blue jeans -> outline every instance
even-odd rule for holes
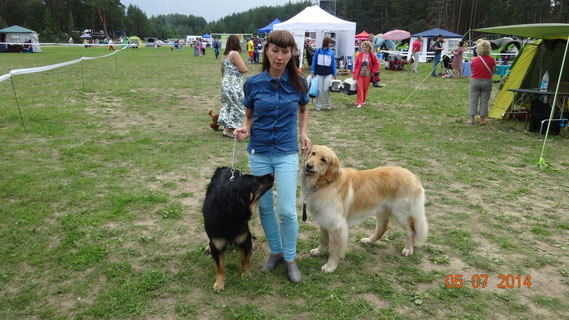
[[[436,71],[437,67],[440,62],[441,58],[441,55],[439,54],[437,55],[435,55],[434,58],[433,67],[431,75],[434,76],[436,76]]]
[[[275,174],[275,182],[277,190],[278,215],[278,219],[275,211],[274,202],[274,198],[272,189],[265,193],[259,200],[259,216],[272,254],[277,254],[282,253],[285,261],[295,261],[296,247],[298,235],[298,221],[296,209],[296,194],[299,166],[298,154],[296,154],[274,156],[262,154],[249,154],[249,166],[253,175],[259,176],[271,173]]]

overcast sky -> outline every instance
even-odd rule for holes
[[[149,18],[153,15],[175,13],[187,15],[190,14],[203,17],[209,22],[217,20],[225,16],[234,13],[242,12],[260,6],[271,6],[282,5],[290,2],[300,2],[297,0],[120,0],[127,8],[129,4],[137,5]]]

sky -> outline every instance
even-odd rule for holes
[[[233,13],[243,12],[259,6],[273,6],[282,5],[291,2],[300,2],[297,0],[121,0],[121,3],[127,7],[131,4],[138,6],[149,18],[153,15],[176,13],[180,14],[200,16],[209,22],[217,20]]]

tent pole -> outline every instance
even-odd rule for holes
[[[546,39],[543,39],[541,43],[539,52],[540,58],[540,60],[539,67],[540,65],[538,79],[537,88],[540,88],[541,86],[541,78],[543,75],[543,68],[542,70],[543,59],[544,49],[545,47],[543,41]]]
[[[81,59],[80,64],[81,64],[81,68],[82,82],[83,91],[85,91],[84,80],[83,64],[83,59]]]
[[[552,120],[554,115],[556,104],[557,97],[563,72],[567,54],[567,50],[569,46],[569,34],[568,38],[565,44],[565,49],[563,58],[561,68],[553,98],[553,105],[552,105],[549,119],[546,131],[542,148],[539,160],[537,164],[539,168],[543,168],[547,166],[543,157],[544,152]],[[563,112],[563,108],[561,112]]]
[[[17,106],[19,113],[20,118],[23,126],[26,133],[26,134],[28,133],[23,118],[19,104],[16,92],[13,77],[13,75],[10,76],[10,77],[12,85],[15,98]],[[9,71],[10,73],[10,68]]]

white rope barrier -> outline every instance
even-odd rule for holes
[[[9,79],[14,75],[35,73],[42,72],[58,68],[77,63],[81,62],[83,60],[91,60],[95,59],[108,57],[113,55],[127,48],[127,45],[121,49],[102,56],[92,57],[82,57],[78,59],[51,65],[39,67],[19,69],[12,70],[7,74],[0,76],[0,83],[4,81]]]
[[[91,42],[85,43],[33,43],[27,42],[23,43],[19,42],[0,42],[0,45],[14,45],[29,46],[33,45],[46,46],[59,46],[63,47],[64,46],[75,47],[94,46],[111,46],[109,45],[118,46],[127,46],[131,44],[123,43],[115,43],[111,44],[105,43],[89,43]]]

